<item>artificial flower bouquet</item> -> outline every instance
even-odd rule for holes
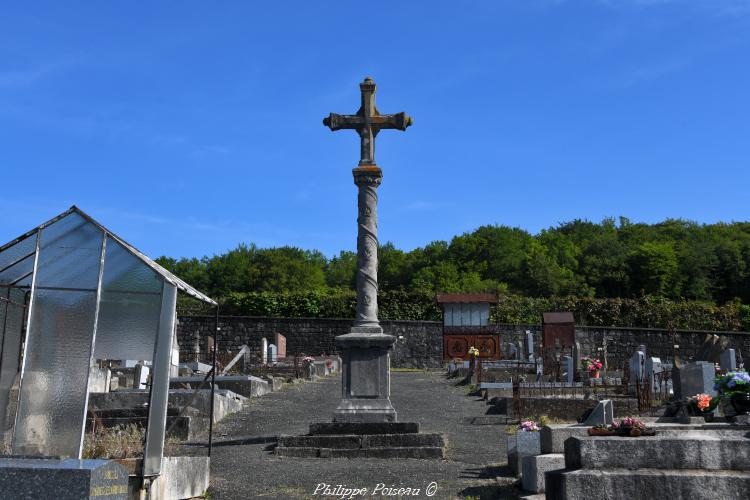
[[[655,436],[655,431],[646,427],[645,422],[639,419],[631,417],[626,417],[614,422],[609,426],[603,425],[598,425],[593,427],[588,430],[588,434],[594,436],[628,436],[632,437],[647,436]]]
[[[731,371],[722,375],[718,375],[715,379],[714,389],[722,396],[726,397],[730,397],[735,393],[746,393],[750,392],[750,376],[747,372],[741,371]]]
[[[712,412],[716,407],[720,399],[719,397],[714,397],[708,394],[702,394],[701,393],[688,398],[688,404],[693,414],[700,416]]]
[[[479,351],[475,346],[474,348],[473,346],[469,348],[468,353],[470,357],[475,357],[479,356]]]
[[[583,357],[580,362],[581,368],[588,371],[592,373],[602,369],[603,365],[601,361],[595,358],[587,357]]]
[[[541,430],[537,423],[531,420],[527,420],[525,421],[521,421],[518,425],[517,430],[521,432],[537,432]]]

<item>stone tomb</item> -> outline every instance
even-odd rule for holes
[[[127,470],[114,461],[102,460],[0,458],[0,490],[3,500],[55,498],[57,500],[73,500],[106,498],[110,500],[129,500],[128,489],[129,476]]]

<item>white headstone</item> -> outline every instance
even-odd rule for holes
[[[267,360],[268,364],[275,364],[277,361],[277,346],[273,344],[269,344],[267,350]]]
[[[526,333],[526,345],[527,359],[532,362],[534,361],[534,339],[533,334],[530,330],[526,330],[525,335]]]
[[[267,364],[268,342],[266,338],[265,337],[261,339],[261,351],[262,363],[263,365]]]
[[[149,367],[142,364],[138,364],[135,368],[134,381],[134,389],[146,389],[148,382],[148,378],[150,371]]]

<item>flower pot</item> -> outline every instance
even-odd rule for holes
[[[737,415],[750,415],[750,393],[746,392],[736,392],[730,397],[731,404],[735,411]]]
[[[588,431],[588,435],[591,436],[614,436],[615,432],[608,429],[589,428]]]

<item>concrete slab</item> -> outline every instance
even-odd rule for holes
[[[545,491],[545,473],[551,471],[565,468],[565,458],[564,454],[555,453],[557,454],[548,454],[523,457],[522,464],[522,486],[524,490],[533,492],[540,493]]]

